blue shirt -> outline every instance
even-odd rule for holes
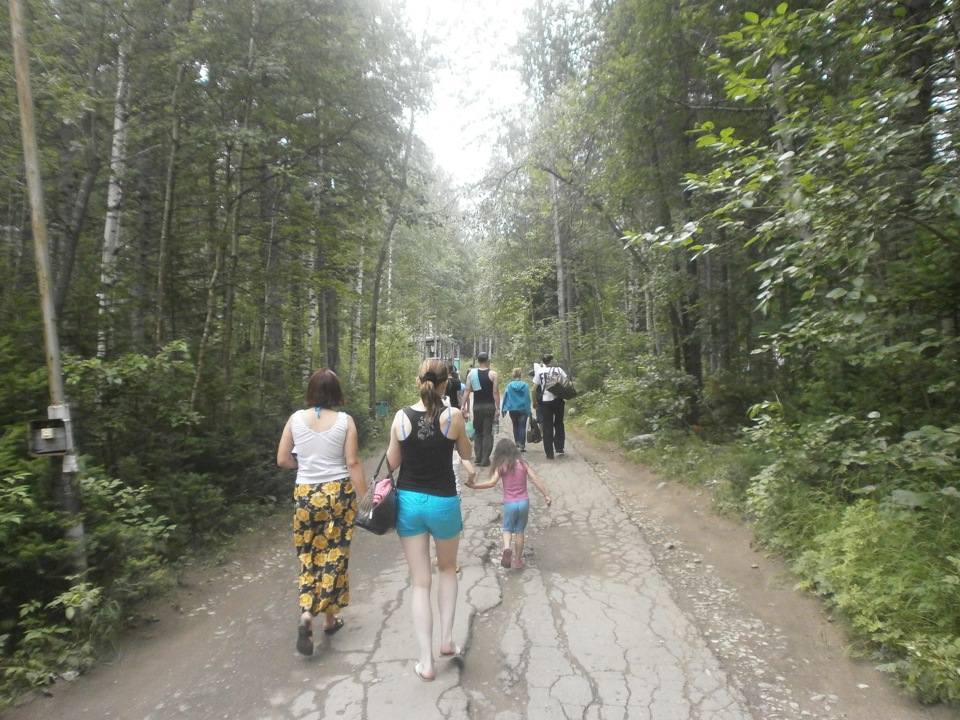
[[[531,412],[531,400],[529,387],[525,381],[519,380],[513,380],[505,388],[502,407],[502,411],[516,411],[523,412],[529,415]]]

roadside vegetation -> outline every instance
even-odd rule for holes
[[[960,346],[960,119],[956,3],[884,0],[832,0],[801,5],[753,0],[533,0],[512,58],[528,90],[528,104],[506,119],[483,182],[457,189],[417,133],[439,68],[436,37],[414,37],[393,0],[323,3],[310,0],[39,0],[30,3],[28,36],[51,254],[53,296],[79,463],[79,512],[64,499],[60,458],[28,456],[27,431],[49,402],[10,39],[0,37],[0,114],[0,331],[0,710],[17,694],[86,668],[166,585],[183,557],[216,555],[217,544],[288,502],[290,477],[274,466],[277,438],[311,371],[326,365],[341,375],[364,444],[376,440],[387,414],[413,398],[413,379],[421,357],[459,358],[464,370],[481,349],[506,376],[550,351],[570,371],[580,392],[570,411],[590,431],[620,442],[667,477],[711,486],[720,508],[753,523],[759,543],[790,560],[801,589],[821,595],[849,629],[851,645],[924,703],[960,701]]]
[[[960,504],[956,471],[960,427],[941,429],[930,425],[898,437],[876,411],[865,417],[833,416],[821,421],[799,418],[790,421],[782,405],[763,403],[752,408],[753,424],[744,428],[741,437],[716,442],[699,431],[682,430],[682,417],[661,417],[662,430],[622,423],[617,401],[606,398],[580,419],[586,431],[632,448],[628,456],[669,479],[708,488],[718,511],[749,522],[761,547],[788,560],[798,588],[820,595],[847,630],[851,655],[870,659],[922,702],[957,702],[960,648],[955,629],[960,627]],[[630,435],[639,431],[650,434],[648,443],[632,443]],[[594,404],[592,395],[580,400],[588,407]],[[648,388],[636,391],[642,398]]]

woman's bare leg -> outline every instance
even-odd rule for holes
[[[448,540],[435,540],[438,564],[438,595],[439,617],[441,626],[440,635],[440,654],[449,654],[454,651],[453,629],[458,591],[457,558],[460,536],[459,534]]]
[[[434,678],[434,666],[432,650],[432,630],[433,622],[431,600],[431,566],[429,542],[430,535],[426,533],[410,537],[400,537],[401,545],[409,568],[412,588],[412,608],[415,634],[419,648],[420,671],[425,678]],[[440,558],[438,546],[438,562]]]

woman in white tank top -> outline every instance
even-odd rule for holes
[[[294,541],[300,562],[299,603],[301,614],[298,625],[297,650],[306,656],[313,653],[313,618],[323,615],[322,629],[326,635],[332,635],[344,625],[338,613],[349,604],[349,583],[348,564],[358,497],[366,493],[366,483],[358,450],[357,429],[349,414],[332,409],[344,406],[345,400],[338,378],[330,369],[315,372],[308,382],[306,397],[307,408],[291,414],[283,431],[278,448],[277,461],[279,466],[297,470],[295,492]]]

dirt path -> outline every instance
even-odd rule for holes
[[[593,440],[580,445],[583,455],[616,494],[650,545],[658,565],[674,589],[678,604],[695,619],[726,671],[737,677],[752,707],[761,709],[761,718],[826,717],[869,720],[927,718],[941,720],[960,717],[960,712],[941,706],[925,707],[898,692],[887,677],[868,662],[848,658],[842,631],[831,620],[820,599],[793,589],[794,581],[782,562],[754,550],[749,527],[715,514],[707,491],[664,481],[646,469],[624,461],[620,449]]]
[[[432,684],[419,683],[413,673],[407,572],[395,537],[355,536],[351,573],[352,601],[344,631],[321,641],[314,658],[299,658],[293,649],[296,566],[291,552],[287,512],[241,537],[219,562],[187,569],[174,595],[143,611],[148,621],[121,643],[114,658],[72,683],[59,683],[50,694],[3,713],[4,720],[217,718],[319,720],[326,717],[465,718],[472,720],[512,720],[562,717],[680,719],[754,718],[758,720],[945,720],[959,715],[945,707],[925,708],[900,695],[868,664],[846,659],[839,630],[827,621],[819,601],[794,591],[782,565],[752,550],[747,529],[712,514],[708,496],[662,480],[624,461],[617,449],[574,436],[565,458],[547,464],[537,446],[527,455],[557,498],[549,511],[534,503],[528,534],[528,566],[520,573],[499,569],[499,499],[494,491],[464,496],[465,532],[461,547],[462,572],[456,634],[467,646],[465,662],[447,663]]]

